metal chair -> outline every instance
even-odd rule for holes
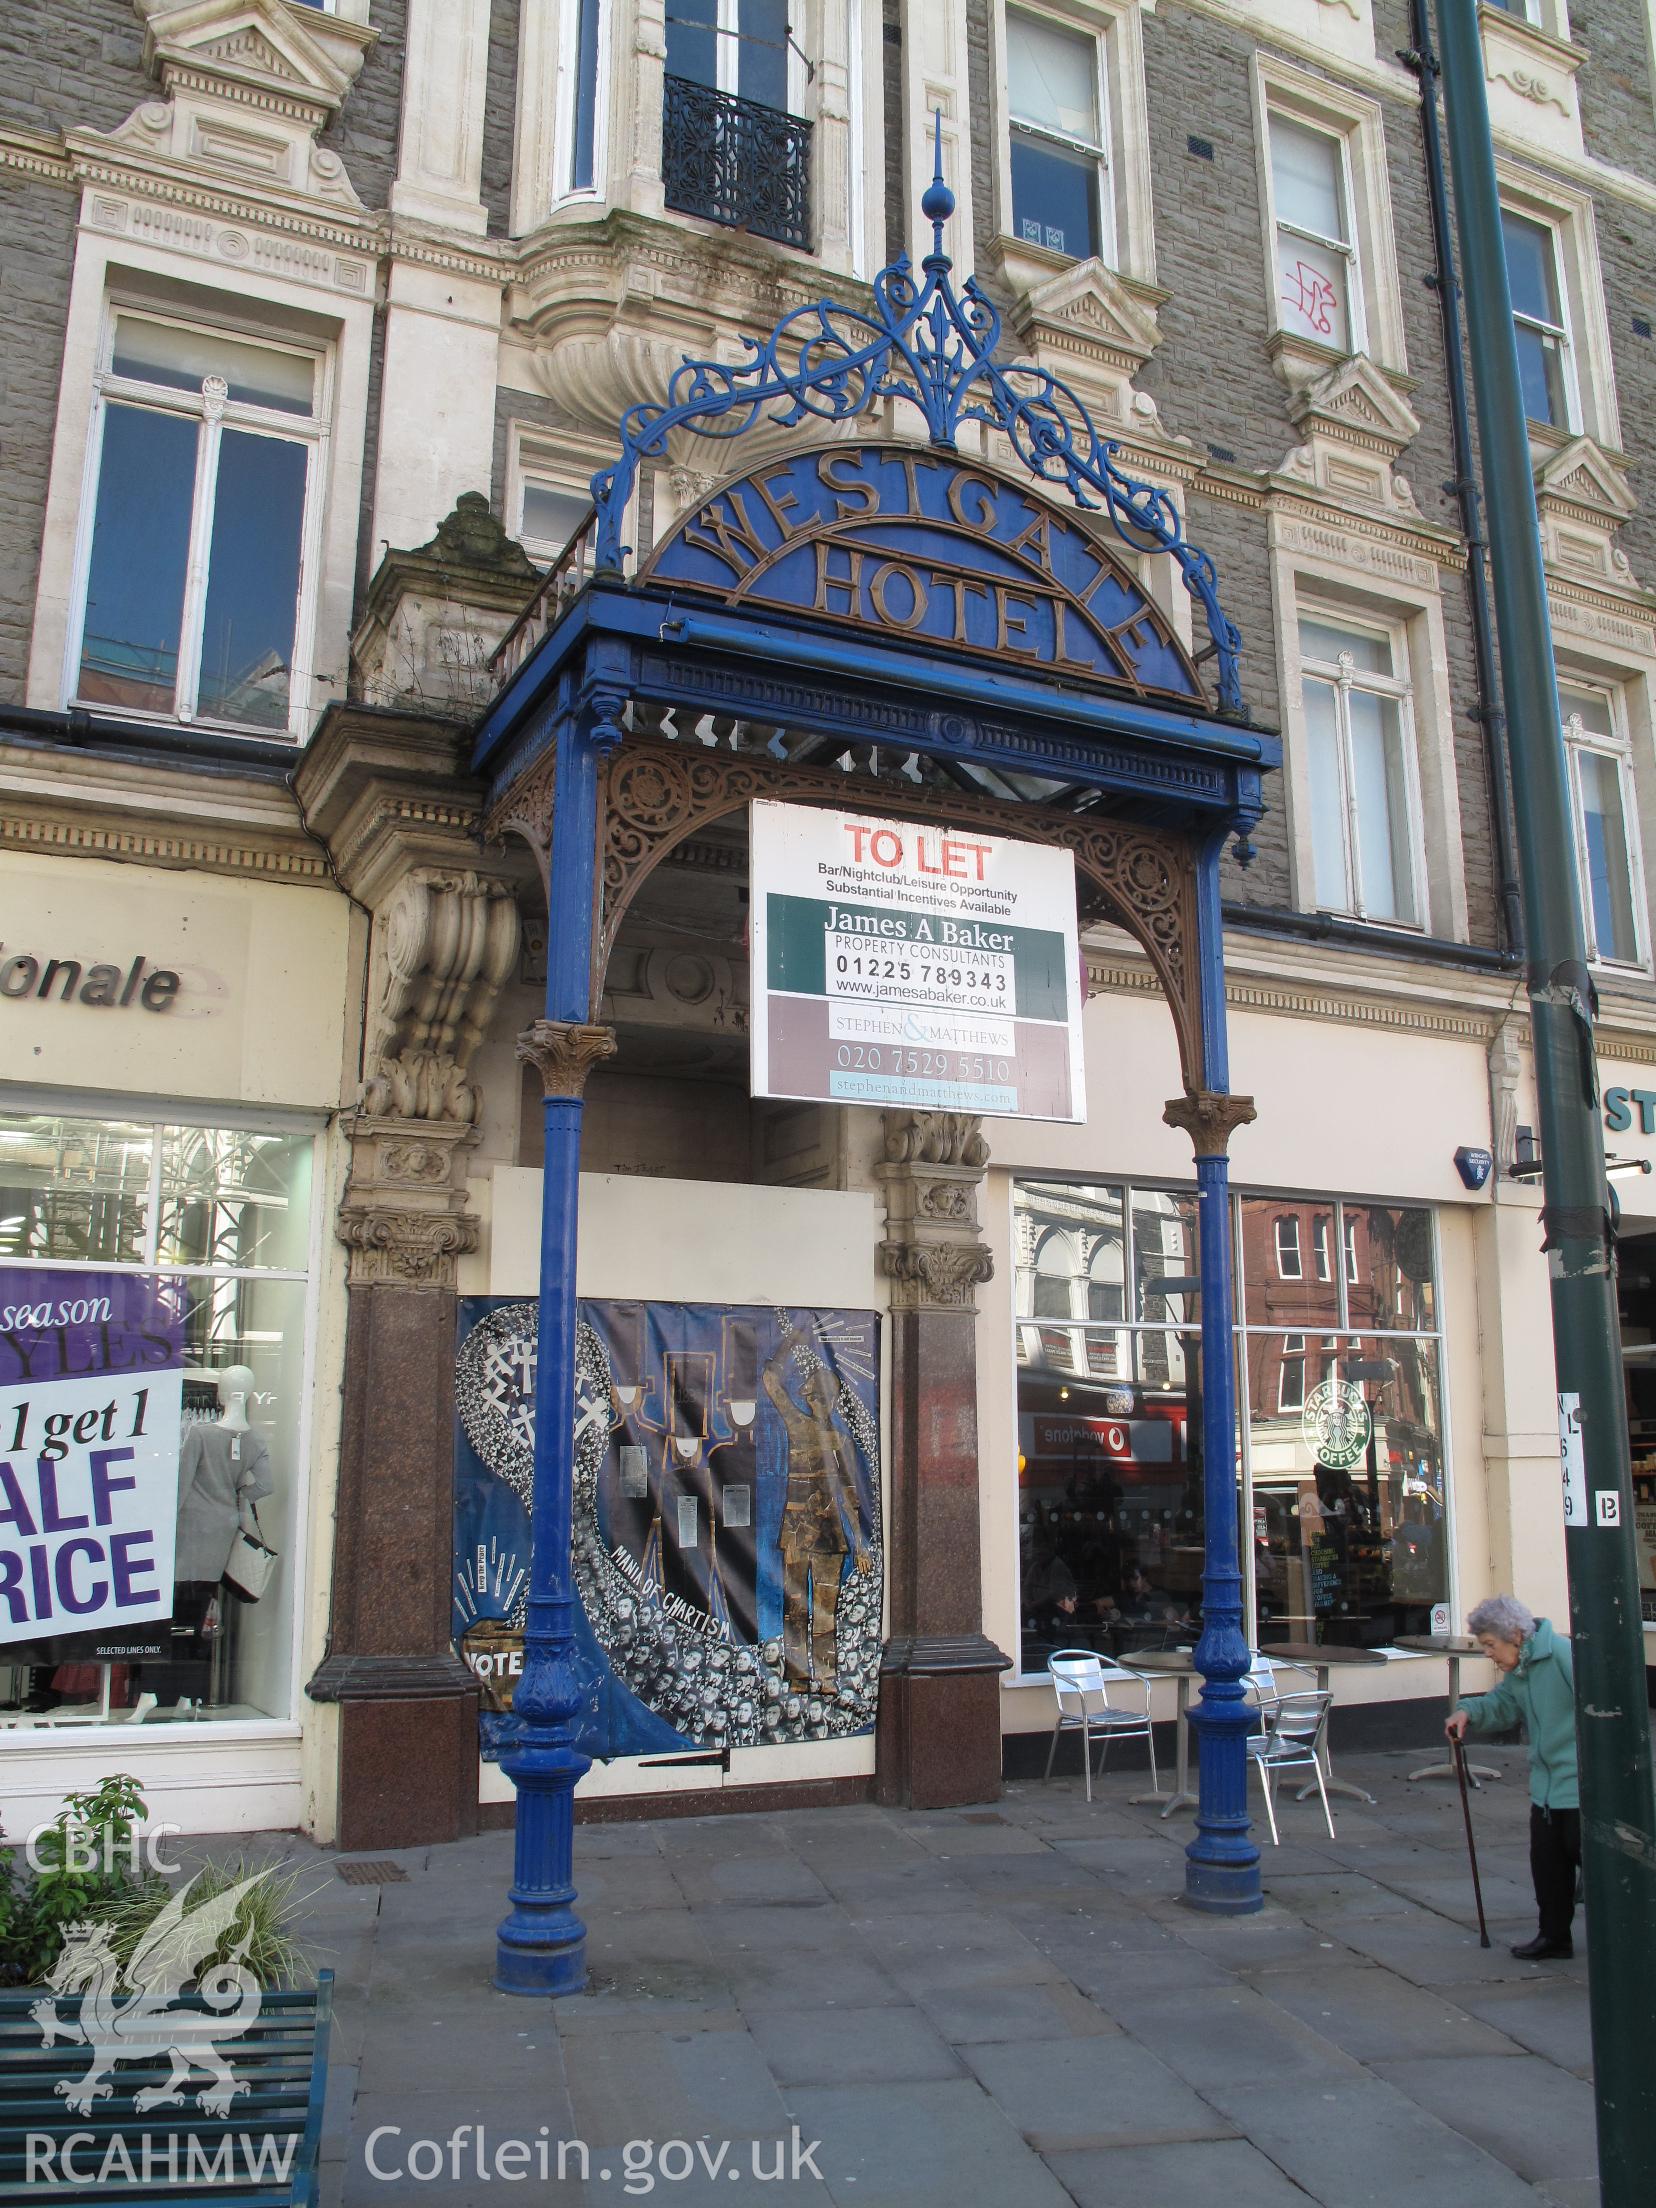
[[[1059,1738],[1066,1730],[1083,1732],[1083,1765],[1088,1803],[1092,1798],[1091,1741],[1097,1736],[1101,1743],[1099,1775],[1103,1775],[1110,1739],[1144,1738],[1147,1746],[1153,1791],[1158,1791],[1151,1710],[1151,1679],[1092,1651],[1073,1649],[1054,1652],[1048,1661],[1060,1712],[1053,1730],[1044,1780],[1050,1780]],[[1111,1692],[1134,1699],[1140,1706],[1126,1707],[1110,1702]]]
[[[1324,1739],[1333,1696],[1328,1690],[1283,1694],[1264,1715],[1264,1731],[1247,1739],[1246,1748],[1260,1773],[1273,1844],[1281,1845],[1274,1812],[1272,1775],[1284,1769],[1311,1767],[1331,1838],[1336,1835],[1323,1772]]]

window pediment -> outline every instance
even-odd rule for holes
[[[343,102],[376,35],[371,29],[319,11],[303,23],[279,0],[133,0],[145,25],[144,62],[170,93],[176,79],[197,80],[226,98],[287,101],[316,112],[315,129],[331,118]]]
[[[1638,505],[1624,472],[1591,437],[1580,436],[1549,456],[1536,471],[1536,499],[1546,565],[1553,572],[1617,589],[1640,588],[1629,561],[1613,540]]]
[[[1419,434],[1420,422],[1408,403],[1367,355],[1361,353],[1339,364],[1291,397],[1289,415],[1304,435],[1318,434],[1393,458]]]
[[[1342,507],[1357,501],[1417,529],[1422,520],[1409,483],[1394,467],[1399,455],[1419,432],[1420,421],[1396,387],[1366,355],[1359,354],[1338,364],[1292,397],[1289,410],[1302,440],[1284,459],[1278,474]]]
[[[280,0],[133,0],[145,27],[144,60],[164,95],[146,102],[110,136],[128,152],[137,151],[183,166],[354,207],[360,204],[337,155],[316,145],[316,136],[338,113],[377,34],[363,26],[322,12],[303,24]]]

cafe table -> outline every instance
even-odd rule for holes
[[[1347,1665],[1382,1664],[1389,1660],[1385,1650],[1335,1644],[1273,1643],[1261,1653],[1277,1661],[1314,1673],[1319,1691],[1330,1692],[1330,1673],[1335,1668]],[[1372,1804],[1375,1798],[1360,1786],[1333,1777],[1325,1733],[1325,1757],[1324,1774],[1327,1790]],[[1299,1789],[1296,1798],[1303,1801],[1316,1791],[1314,1781]]]
[[[1409,1651],[1445,1656],[1448,1666],[1448,1698],[1451,1712],[1457,1707],[1460,1699],[1459,1668],[1461,1659],[1484,1654],[1476,1639],[1457,1635],[1397,1635],[1395,1645]],[[1412,1770],[1408,1775],[1410,1781],[1431,1778],[1452,1778],[1455,1774],[1454,1762],[1447,1759]],[[1465,1762],[1467,1775],[1473,1786],[1481,1788],[1483,1779],[1497,1780],[1503,1775],[1496,1768],[1477,1765],[1469,1759]]]
[[[1197,1797],[1190,1787],[1188,1714],[1192,1682],[1198,1678],[1193,1649],[1139,1651],[1121,1660],[1124,1669],[1149,1677],[1171,1676],[1175,1680],[1177,1699],[1177,1740],[1175,1785],[1172,1794],[1162,1790],[1144,1791],[1128,1798],[1135,1804],[1160,1805],[1163,1821],[1181,1808],[1195,1806]]]

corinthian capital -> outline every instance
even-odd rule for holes
[[[1237,1128],[1257,1119],[1257,1108],[1252,1097],[1205,1091],[1190,1092],[1165,1104],[1163,1118],[1168,1125],[1184,1129],[1190,1136],[1196,1157],[1227,1155],[1230,1136]]]
[[[539,1020],[517,1039],[516,1054],[521,1061],[536,1067],[541,1076],[546,1098],[580,1098],[593,1067],[615,1054],[618,1046],[613,1030],[602,1025]]]

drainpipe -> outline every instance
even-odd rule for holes
[[[1475,716],[1483,732],[1491,779],[1493,822],[1504,939],[1511,952],[1521,953],[1525,942],[1516,860],[1516,841],[1506,727],[1496,663],[1487,571],[1488,548],[1472,451],[1466,371],[1438,109],[1439,63],[1432,42],[1427,0],[1411,0],[1412,48],[1399,51],[1398,59],[1419,77],[1423,144],[1436,262],[1436,286],[1442,319],[1455,474],[1453,481],[1467,553],[1466,587],[1474,642]]]

